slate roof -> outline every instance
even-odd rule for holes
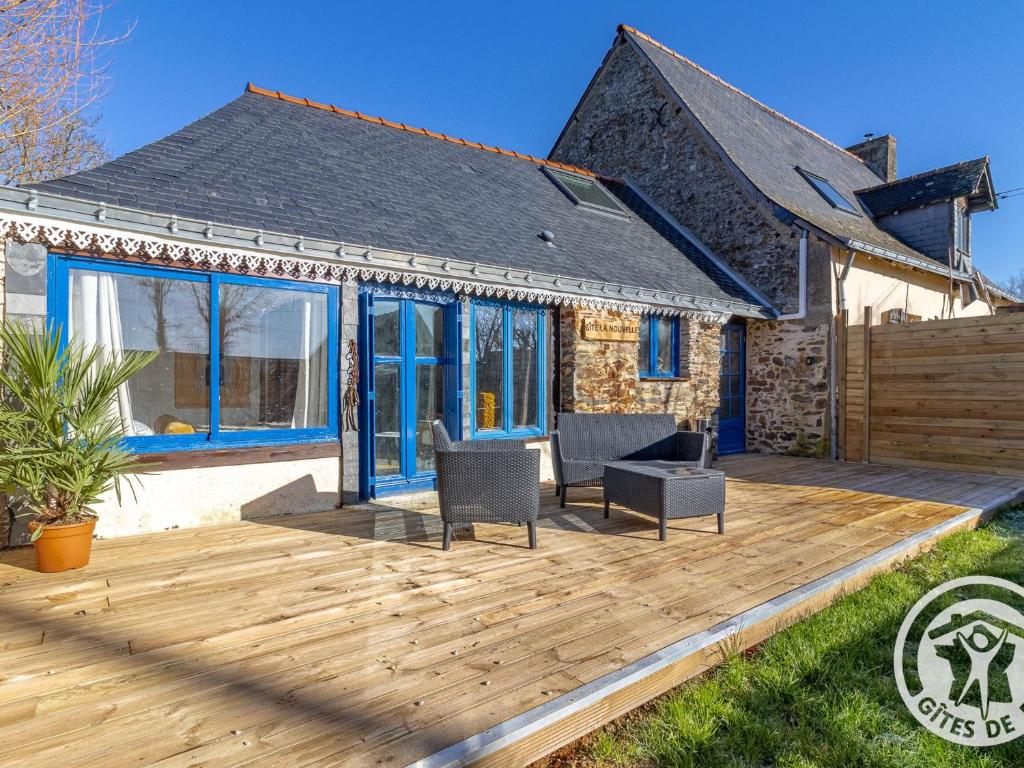
[[[545,161],[250,87],[242,96],[173,134],[91,170],[30,186],[55,194],[201,220],[307,237],[478,262],[484,264],[693,295],[714,300],[731,300],[761,306],[761,302],[655,212],[625,184],[608,181],[607,186],[630,212],[626,218],[591,212],[576,206],[548,177]],[[554,232],[554,249],[539,239],[542,229]]]
[[[987,210],[997,207],[990,176],[988,156],[974,160],[967,161],[861,190],[856,193],[876,217],[946,199],[961,197],[971,198],[971,210]]]
[[[866,209],[858,203],[855,191],[879,185],[881,179],[856,156],[758,101],[645,34],[624,25],[618,29],[652,65],[663,81],[741,174],[780,210],[781,218],[796,217],[819,229],[844,241],[860,241],[929,264],[933,261],[877,226]],[[808,182],[798,168],[825,179],[864,215],[856,215],[834,208]]]

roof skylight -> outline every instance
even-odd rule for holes
[[[569,197],[578,205],[582,207],[600,210],[625,216],[625,211],[615,198],[595,179],[551,168],[543,169]]]
[[[822,197],[826,199],[833,207],[855,215],[860,215],[860,211],[846,198],[834,188],[830,182],[824,178],[811,173],[803,169],[797,169]]]

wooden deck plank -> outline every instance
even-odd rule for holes
[[[121,765],[330,766],[409,763],[632,663],[654,652],[977,507],[1020,491],[1024,480],[747,454],[721,461],[729,476],[725,536],[717,535],[713,517],[671,522],[668,541],[660,544],[653,520],[617,507],[605,521],[599,488],[574,491],[563,511],[548,486],[543,489],[539,551],[526,549],[524,528],[478,524],[473,540],[456,540],[452,552],[442,553],[436,509],[380,505],[97,542],[91,567],[80,573],[45,575],[30,571],[30,551],[0,553],[0,622],[0,765],[58,764],[76,767]],[[712,663],[705,660],[676,666],[676,672]],[[566,724],[562,739],[582,735]]]

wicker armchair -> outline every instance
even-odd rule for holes
[[[539,508],[540,451],[528,450],[522,440],[490,440],[452,441],[440,420],[432,423],[439,503],[444,526],[443,549],[450,550],[453,526],[476,522],[527,524],[530,549],[537,549],[536,524]]]
[[[561,462],[559,456],[558,430],[552,430],[550,434],[550,453],[552,460],[553,475],[555,483],[555,497],[560,496],[563,483],[561,471]]]
[[[711,435],[706,432],[677,431],[675,417],[670,414],[616,414],[560,413],[558,417],[558,431],[551,436],[553,471],[560,497],[560,507],[565,506],[568,487],[600,487],[603,483],[604,463],[621,460],[651,461],[656,460],[677,462],[682,466],[711,468]]]

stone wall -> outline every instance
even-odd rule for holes
[[[798,310],[799,266],[799,239],[796,233],[780,223],[735,176],[701,131],[663,87],[640,56],[629,44],[619,44],[611,53],[552,152],[554,159],[587,167],[634,183],[757,288],[784,315]],[[829,341],[832,299],[831,255],[828,245],[811,235],[808,246],[808,311],[805,320],[781,324],[751,322],[748,341],[747,440],[749,450],[812,453],[829,444]]]
[[[560,356],[561,396],[560,411],[611,413],[674,413],[681,424],[709,417],[718,406],[719,348],[720,325],[683,320],[680,321],[681,350],[688,350],[689,355],[682,367],[690,375],[670,380],[639,379],[639,342],[615,342],[586,340],[582,335],[580,311],[564,307],[559,314],[561,351]],[[604,311],[597,314],[602,318],[611,320],[624,318],[623,313]],[[596,313],[592,310],[586,310],[588,316]]]
[[[757,321],[747,323],[746,359],[747,367],[746,415],[747,423],[747,450],[759,452],[785,452],[801,455],[828,457],[830,450],[830,434],[829,362],[830,350],[828,324],[808,326],[800,321]]]
[[[571,308],[563,308],[559,315],[561,352],[559,373],[561,377],[561,410],[571,412],[620,413],[634,411],[637,401],[638,375],[638,345],[619,342],[594,342],[583,339],[581,311]],[[601,318],[618,319],[623,317],[622,313],[608,311],[597,313],[588,310],[586,314],[598,314]]]
[[[721,329],[719,324],[682,320],[680,324],[682,367],[686,375],[678,380],[666,381],[649,379],[638,382],[638,401],[641,411],[649,413],[668,412],[676,414],[680,421],[694,422],[700,419],[710,419],[719,404],[720,342]]]
[[[676,103],[674,97],[665,91],[635,50],[628,44],[619,44],[610,55],[599,79],[595,81],[551,154],[553,159],[586,167],[635,184],[755,286],[782,312],[795,312],[798,287],[798,238],[756,203]]]

